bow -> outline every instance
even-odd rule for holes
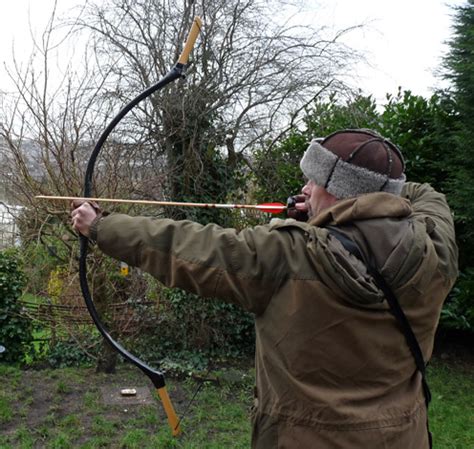
[[[82,293],[88,310],[98,330],[106,341],[127,360],[140,369],[151,381],[155,387],[162,402],[173,436],[180,434],[180,421],[177,416],[168,394],[163,373],[147,365],[116,342],[105,328],[100,319],[92,299],[87,279],[87,268],[86,264],[88,248],[88,238],[80,235],[80,244],[79,276]],[[140,102],[158,90],[177,79],[184,77],[186,65],[191,51],[199,33],[202,23],[199,17],[196,17],[190,31],[182,52],[175,66],[159,81],[141,93],[124,107],[109,124],[98,140],[91,154],[86,170],[84,185],[83,198],[91,198],[92,180],[96,160],[108,136],[122,119]]]

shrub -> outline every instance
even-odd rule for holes
[[[254,321],[252,315],[244,311],[240,307],[216,300],[204,299],[196,295],[185,292],[179,289],[162,288],[159,293],[160,301],[154,320],[156,325],[145,333],[141,334],[139,340],[134,342],[133,347],[140,355],[154,364],[158,361],[168,358],[174,361],[184,360],[195,368],[201,368],[209,358],[232,358],[251,355],[254,351]],[[148,309],[148,319],[152,318]]]
[[[47,355],[47,361],[50,366],[54,368],[74,367],[90,365],[94,363],[97,355],[97,349],[93,349],[92,357],[80,346],[79,342],[71,338],[58,341],[53,346],[50,346]]]
[[[474,332],[474,268],[471,267],[460,273],[458,280],[455,286],[452,290],[442,310],[440,323],[443,328]]]
[[[56,269],[60,265],[65,263],[58,254],[60,243],[45,242],[41,244],[35,242],[25,245],[23,249],[23,256],[25,263],[23,269],[27,279],[27,283],[26,287],[29,292],[36,295],[44,295],[48,288],[48,283],[50,280],[50,273]],[[51,237],[49,240],[53,240]]]
[[[20,258],[16,250],[5,250],[0,253],[0,344],[7,349],[0,356],[0,360],[8,362],[14,362],[21,361],[26,347],[32,340],[32,324],[29,318],[23,315],[22,311],[22,307],[18,300],[22,294],[25,283],[25,279]]]

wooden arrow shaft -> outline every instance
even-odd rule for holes
[[[57,196],[39,195],[35,197],[39,199],[73,201],[77,200],[82,201],[107,202],[112,203],[137,204],[147,205],[164,206],[189,207],[214,208],[227,208],[265,210],[274,212],[276,213],[281,212],[286,209],[285,205],[276,203],[270,204],[249,205],[245,204],[233,204],[211,203],[180,202],[168,201],[146,200],[120,199],[99,198],[89,197]]]

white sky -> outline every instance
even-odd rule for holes
[[[326,25],[339,29],[366,22],[367,27],[350,35],[347,42],[352,46],[363,52],[373,67],[362,66],[358,67],[359,87],[367,94],[371,94],[379,101],[383,101],[386,93],[396,94],[398,86],[424,96],[430,96],[432,88],[443,85],[433,75],[433,71],[437,68],[446,49],[444,42],[450,38],[452,18],[450,6],[466,4],[464,0],[359,0],[314,0],[315,4],[323,5],[304,15],[318,25]],[[26,61],[31,53],[32,45],[30,25],[34,34],[39,35],[46,25],[55,0],[2,0],[0,28],[0,91],[10,91],[11,87],[3,66],[12,66],[12,49],[14,45],[17,60]],[[74,6],[84,4],[85,0],[57,0],[59,13],[63,12]]]
[[[348,43],[364,53],[372,67],[359,67],[360,87],[367,93],[373,94],[378,100],[384,99],[386,93],[395,94],[399,86],[418,95],[429,96],[433,88],[445,86],[439,77],[435,78],[434,72],[439,66],[448,48],[446,42],[452,36],[453,11],[452,7],[466,4],[465,0],[400,0],[396,1],[384,0],[335,0],[328,9],[330,22],[341,28],[359,23],[366,23],[368,27],[348,37]]]

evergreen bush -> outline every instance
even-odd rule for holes
[[[0,354],[0,361],[11,362],[17,362],[22,361],[26,348],[32,341],[32,324],[30,319],[23,314],[22,307],[19,301],[25,284],[25,278],[20,257],[16,250],[9,249],[0,252],[0,345],[5,346],[5,351]]]

